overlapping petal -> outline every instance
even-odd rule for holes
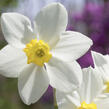
[[[35,20],[35,29],[37,30],[39,37],[39,39],[44,40],[48,43],[51,47],[54,46],[59,39],[59,37],[61,33],[62,32],[66,30],[67,22],[68,17],[67,12],[63,5],[62,5],[59,3],[53,3],[49,5],[42,9],[36,17]]]
[[[0,52],[0,74],[4,75],[2,76],[11,77],[18,77],[18,76],[20,72],[27,64],[26,57],[24,53],[23,53],[21,49],[17,49],[12,47],[13,46],[8,45],[4,47]]]
[[[42,68],[35,66],[37,65],[31,64],[29,65],[23,70],[22,71],[20,74],[19,78],[18,79],[18,87],[20,95],[25,104],[29,105],[33,103],[34,103],[39,100],[47,89],[49,85],[49,81],[46,71]]]
[[[71,63],[65,63],[62,61],[54,57],[51,57],[53,58],[49,61],[50,62],[46,64],[46,66],[49,78],[50,78],[50,82],[51,86],[52,86],[58,90],[65,92],[69,92],[76,89],[81,84],[82,78],[82,72],[80,67],[78,63],[75,61]]]
[[[91,51],[94,63],[95,68],[96,67],[100,67],[107,64],[108,63],[106,58],[104,58],[106,57],[101,54],[93,51]]]
[[[92,53],[91,51],[94,63],[95,68],[99,70],[99,74],[103,76],[103,78],[105,81],[109,80],[109,56],[107,55],[103,55],[99,53],[92,51]]]
[[[26,17],[20,14],[16,13],[4,13],[3,15],[2,13],[1,22],[1,27],[5,38],[9,44],[14,46],[18,48],[23,48],[25,44],[29,42],[34,36],[34,35],[32,31],[31,24],[30,20]]]
[[[60,59],[64,60],[62,61],[68,61],[66,62],[72,61],[79,58],[80,57],[87,52],[90,47],[92,44],[92,43],[91,39],[90,39],[84,35],[80,33],[76,32],[68,31],[66,32],[65,32],[61,35],[60,40],[57,44],[55,48],[54,48],[52,52],[53,52],[54,55]]]
[[[98,70],[93,69],[91,67],[83,69],[83,81],[80,88],[79,87],[79,92],[81,100],[82,103],[84,101],[89,104],[102,92],[103,88],[103,82],[101,76],[97,71]]]

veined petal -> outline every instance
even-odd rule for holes
[[[40,67],[37,67],[37,66],[33,64],[29,64],[29,66],[25,68],[24,69],[20,74],[19,78],[18,79],[18,87],[20,95],[22,99],[25,104],[29,105],[33,103],[34,103],[39,100],[47,89],[49,85],[49,80],[46,72],[44,68]]]
[[[54,57],[52,57],[50,61],[48,61],[50,62],[46,64],[46,66],[49,78],[50,78],[50,85],[58,90],[65,92],[69,92],[76,89],[81,84],[82,78],[82,72],[80,67],[78,63],[75,61],[71,63],[65,63],[62,61]]]
[[[52,51],[54,55],[60,59],[61,59],[68,62],[69,61],[71,61],[77,59],[86,53],[92,44],[92,43],[91,39],[90,39],[84,35],[80,33],[76,32],[69,31],[65,32],[61,35],[60,41],[57,43],[56,47],[52,50]]]
[[[56,96],[57,104],[59,109],[78,109],[76,108],[80,106],[80,99],[78,94],[75,90],[73,93],[66,94],[57,90],[56,92]]]
[[[13,48],[12,46],[8,45],[4,47],[0,52],[0,74],[7,77],[18,77],[19,74],[22,69],[27,65],[26,58],[26,57],[22,50],[20,49]]]
[[[5,38],[9,44],[14,46],[18,48],[23,48],[25,44],[29,42],[33,37],[34,36],[31,28],[31,23],[29,19],[27,17],[17,13],[4,13],[3,15],[2,13],[1,20],[1,27]]]
[[[51,47],[55,45],[59,39],[60,33],[66,30],[67,23],[68,21],[68,17],[67,12],[63,5],[62,5],[59,3],[53,3],[49,5],[42,9],[38,14],[35,19],[35,23],[34,23],[36,28],[35,28],[37,31],[39,35],[39,39],[44,40],[48,43]]]
[[[109,56],[107,55],[103,55],[99,53],[92,51],[91,51],[94,63],[95,68],[99,70],[99,74],[103,76],[103,78],[105,81],[109,81]]]
[[[93,69],[90,67],[88,68],[83,69],[83,81],[80,88],[79,89],[80,96],[81,100],[81,102],[85,101],[86,103],[90,104],[94,99],[95,98],[102,92],[103,88],[103,82],[101,76],[101,74],[100,76],[96,69]]]

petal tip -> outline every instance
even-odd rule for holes
[[[93,42],[90,38],[91,42],[90,40],[91,47],[93,44]]]
[[[91,54],[93,59],[97,57],[95,56],[99,56],[102,55],[94,51],[91,51]]]
[[[10,13],[2,13],[1,18],[1,19],[5,19],[3,18],[8,17],[8,15],[12,14]]]
[[[96,53],[96,52],[91,50],[92,57],[93,56],[98,53]]]
[[[57,6],[64,7],[61,3],[57,2],[55,2],[48,5],[52,5]]]
[[[62,4],[58,2],[54,2],[50,4],[49,3],[46,7],[45,5],[45,8],[51,6],[51,7],[55,7],[60,9],[60,8],[66,11],[67,14],[67,11],[63,4]]]
[[[1,25],[4,20],[7,14],[8,13],[2,13],[1,18]]]

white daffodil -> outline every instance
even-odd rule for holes
[[[57,109],[109,109],[109,97],[106,96],[109,96],[109,94],[103,94],[101,93],[103,89],[103,84],[102,80],[101,75],[99,75],[98,71],[89,67],[90,68],[85,68],[83,71],[83,78],[82,83],[78,90],[71,93],[64,95],[66,94],[58,91],[56,93],[57,103],[59,108]]]
[[[96,69],[98,69],[99,74],[102,76],[104,83],[105,87],[104,88],[104,92],[109,93],[109,55],[103,55],[99,53],[92,51],[92,56],[94,63],[95,70]]]
[[[63,5],[62,5],[58,3],[52,3],[41,10],[36,17],[34,23],[34,29],[32,29],[31,23],[29,19],[26,17],[20,14],[16,13],[6,13],[2,14],[1,21],[1,25],[4,36],[8,43],[8,45],[3,48],[0,52],[0,73],[5,76],[8,77],[18,77],[18,89],[21,97],[24,102],[25,103],[29,105],[30,104],[35,102],[40,99],[40,98],[48,88],[49,84],[53,87],[64,92],[68,92],[77,88],[81,82],[82,78],[81,68],[75,60],[80,57],[89,49],[92,44],[92,41],[87,37],[77,32],[65,31],[66,30],[67,22],[68,19],[67,12]]]

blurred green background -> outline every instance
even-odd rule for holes
[[[0,0],[0,15],[2,12],[3,11],[8,8],[12,7],[16,7],[18,3],[18,0]]]

